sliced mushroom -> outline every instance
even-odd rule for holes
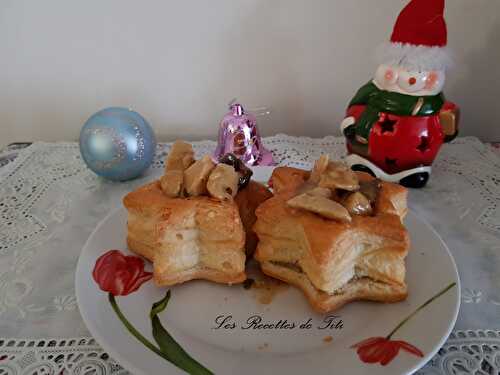
[[[363,194],[359,192],[355,192],[348,195],[344,201],[343,204],[350,214],[361,215],[371,215],[373,211],[369,199]]]
[[[183,190],[183,173],[194,161],[194,153],[191,145],[182,141],[176,141],[172,146],[169,154],[166,160],[164,176],[161,177],[160,182],[162,191],[169,197],[177,197],[181,195]]]
[[[250,182],[251,178],[253,174],[253,171],[249,168],[243,163],[242,162],[243,165],[238,172],[239,174],[239,189],[243,189],[243,188],[247,187]]]
[[[181,195],[183,187],[183,180],[184,176],[183,171],[179,170],[173,170],[169,171],[166,171],[164,175],[160,178],[160,185],[163,192],[165,194],[169,197],[173,198],[178,197]]]
[[[238,191],[239,174],[236,172],[232,166],[225,164],[218,164],[212,171],[208,179],[207,186],[208,191],[211,196],[222,201],[227,200],[232,200]]]
[[[381,181],[378,179],[373,179],[373,180],[365,182],[361,182],[359,192],[360,192],[367,197],[370,202],[372,204],[376,202],[379,192],[381,188]]]
[[[241,189],[245,188],[249,184],[252,174],[253,176],[253,171],[245,165],[245,163],[235,155],[231,153],[227,153],[220,158],[218,162],[232,166],[235,170],[235,171],[239,173],[239,181],[238,188]]]
[[[330,189],[317,187],[317,186],[309,182],[307,182],[300,186],[297,191],[295,195],[307,194],[315,196],[321,196],[327,198],[331,198],[332,196],[332,192]]]
[[[201,159],[197,161],[184,171],[184,177],[183,181],[185,190],[188,196],[198,196],[203,194],[207,192],[206,186],[208,178],[215,165],[210,157],[211,156],[206,155]]]
[[[320,176],[319,186],[324,188],[335,189],[340,189],[350,191],[355,191],[359,189],[359,183],[357,175],[344,164],[337,162],[329,162],[326,171]]]
[[[232,166],[236,171],[238,171],[241,164],[241,160],[235,155],[231,153],[227,153],[220,157],[219,162],[225,164]]]
[[[341,161],[331,161],[328,163],[327,170],[341,170],[346,171],[351,169],[348,166],[348,165]]]
[[[173,144],[169,153],[166,160],[165,172],[173,170],[177,170],[184,171],[194,163],[194,152],[191,145],[185,142],[178,140]]]
[[[316,161],[309,178],[309,182],[313,184],[318,184],[320,181],[321,175],[327,170],[329,163],[329,156],[327,155],[321,155],[321,157]]]
[[[308,195],[322,197],[330,199],[332,196],[332,190],[325,188],[319,187],[315,187],[307,192]]]
[[[317,214],[328,219],[332,219],[344,222],[351,222],[351,217],[347,209],[340,204],[324,197],[305,194],[301,194],[287,201],[287,205],[293,208],[305,209],[306,210]]]
[[[314,189],[317,188],[317,185],[307,180],[298,187],[295,193],[295,195],[298,195],[308,193]]]

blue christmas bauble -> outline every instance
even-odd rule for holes
[[[97,174],[105,178],[115,181],[123,181],[135,178],[142,174],[152,163],[154,156],[156,144],[155,136],[151,127],[140,114],[129,109],[117,107],[110,107],[97,112],[88,119],[81,130],[79,143],[82,157],[89,168]]]

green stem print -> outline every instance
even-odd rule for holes
[[[432,297],[430,298],[400,322],[386,337],[386,339],[390,339],[403,325],[421,310],[452,288],[457,284],[454,282]]]
[[[160,347],[155,346],[134,327],[123,314],[120,309],[113,294],[108,294],[109,301],[113,309],[120,320],[131,334],[146,347],[161,357],[190,374],[195,375],[207,375],[213,373],[204,367],[183,350],[181,346],[177,343],[162,325],[157,314],[166,309],[170,296],[170,289],[164,298],[157,303],[153,304],[150,316],[152,323],[153,336]]]
[[[170,359],[173,364],[191,374],[204,375],[212,374],[212,372],[207,369],[189,355],[175,340],[162,325],[158,315],[161,312],[166,308],[170,298],[170,289],[163,299],[153,304],[150,314],[153,336],[163,353],[165,353]]]

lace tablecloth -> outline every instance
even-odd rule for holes
[[[124,370],[104,352],[90,336],[79,314],[74,293],[74,273],[80,250],[97,223],[119,204],[124,194],[160,174],[169,145],[159,145],[154,165],[144,177],[127,183],[114,183],[100,179],[84,166],[76,143],[36,143],[18,153],[16,159],[0,169],[0,375],[29,374],[127,374]],[[418,374],[500,374],[500,159],[492,149],[475,138],[460,138],[445,147],[435,165],[431,181],[427,188],[410,192],[409,204],[411,208],[433,225],[448,245],[457,261],[463,288],[462,306],[454,332],[440,351]],[[328,137],[321,139],[299,138],[280,135],[263,140],[281,165],[304,165],[313,161],[323,152],[339,158],[344,154],[344,144],[341,138]],[[211,140],[193,144],[198,156],[209,152],[216,146]]]

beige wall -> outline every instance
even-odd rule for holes
[[[134,1],[124,0],[48,1],[1,0],[0,8],[0,144],[23,140],[76,140],[83,123],[89,115],[102,107],[116,105],[133,107],[149,120],[162,140],[183,137],[190,139],[214,138],[227,101],[236,96],[248,106],[270,106],[274,113],[261,121],[262,132],[266,135],[282,132],[297,135],[320,136],[336,133],[346,104],[356,89],[367,80],[375,69],[374,48],[388,38],[396,16],[406,2],[402,0],[218,0]],[[457,67],[449,73],[446,89],[447,96],[461,105],[463,112],[463,134],[476,135],[485,140],[500,139],[500,0],[448,0],[447,11],[450,44],[456,53]]]

